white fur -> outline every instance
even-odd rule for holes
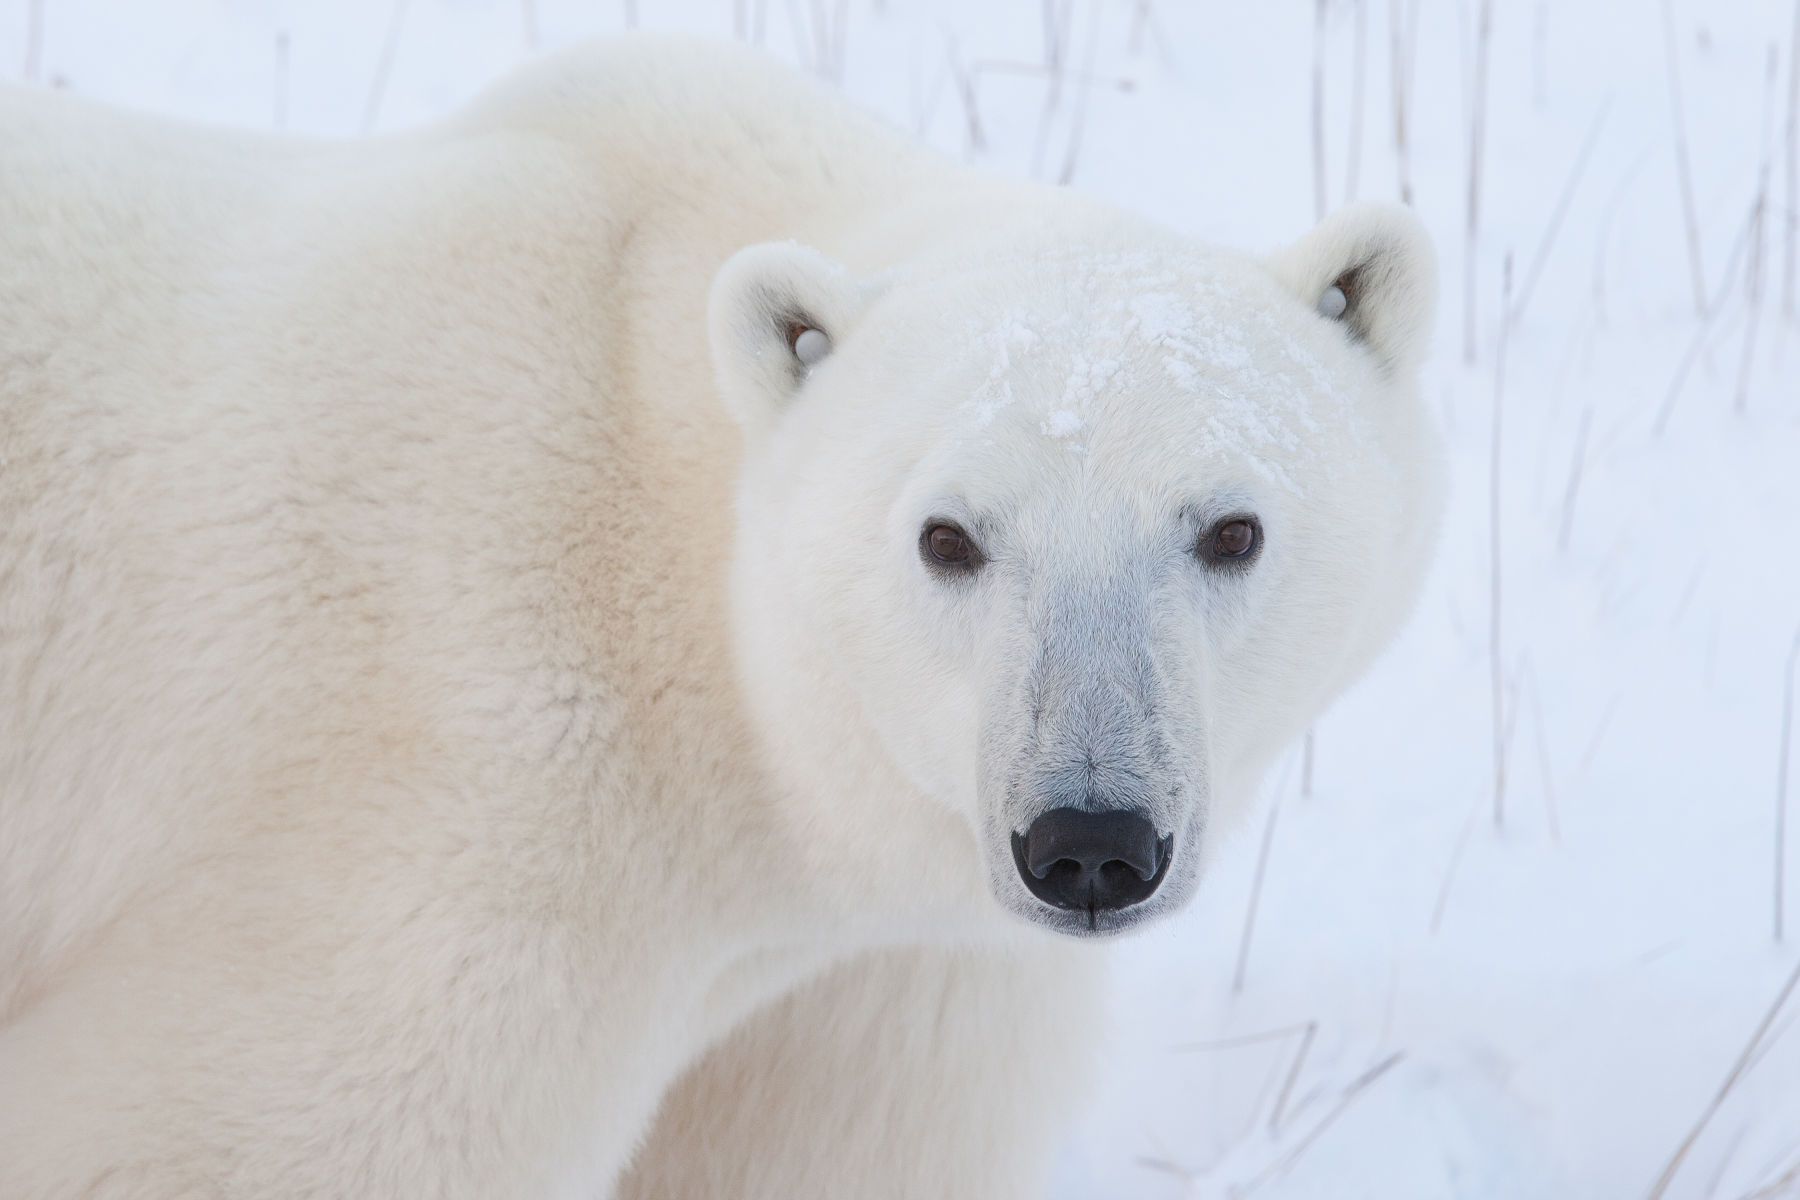
[[[274,141],[135,119],[41,92],[0,94],[0,1196],[995,1196],[1036,1194],[1063,1115],[1078,1105],[1101,957],[1049,931],[1004,858],[1004,836],[1031,812],[1032,724],[1159,757],[1155,810],[1180,839],[1158,912],[1189,895],[1214,829],[1269,759],[1384,643],[1415,590],[1435,509],[1433,438],[1411,381],[1430,303],[1429,254],[1409,217],[1352,212],[1265,267],[1056,191],[990,181],[935,159],[812,85],[727,48],[645,38],[548,60],[438,128],[363,144]],[[1255,570],[1226,579],[1186,555],[1180,505],[1255,504],[1270,540]],[[921,567],[918,521],[950,502],[989,522],[995,560],[960,593]],[[1058,695],[1123,682],[1135,662],[1158,680],[1155,718],[1099,720]],[[830,356],[801,364],[768,315],[789,303],[829,338]],[[1314,312],[1321,290],[1362,267],[1343,321]],[[1027,721],[1020,680],[1048,645],[1042,712]]]

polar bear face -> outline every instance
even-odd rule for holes
[[[712,334],[721,392],[746,429],[732,598],[741,680],[771,764],[804,806],[806,837],[823,854],[906,871],[912,887],[940,898],[972,896],[1053,930],[1080,936],[1113,933],[1180,905],[1191,893],[1220,822],[1242,807],[1260,771],[1371,658],[1405,615],[1425,566],[1437,507],[1436,442],[1413,381],[1433,293],[1429,246],[1407,213],[1367,208],[1341,214],[1268,263],[1198,250],[1159,234],[1006,251],[861,282],[823,256],[793,245],[751,247],[724,267],[712,293]]]

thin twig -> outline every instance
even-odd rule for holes
[[[1674,128],[1675,148],[1695,309],[1697,315],[1704,317],[1706,313],[1705,276],[1686,129],[1685,108],[1681,89],[1676,38],[1670,0],[1662,0],[1662,9],[1665,49]]]
[[[1800,964],[1797,964],[1736,1061],[1726,1079],[1669,1161],[1649,1193],[1648,1200],[1660,1200],[1666,1193],[1686,1157],[1713,1117],[1747,1070],[1756,1051],[1800,980]]]
[[[941,65],[935,67],[928,87],[921,86],[917,61],[917,49],[915,45],[913,77],[915,120],[914,128],[917,135],[923,138],[934,119],[949,76],[949,70]]]
[[[1232,988],[1233,994],[1241,994],[1247,969],[1247,963],[1267,865],[1280,804],[1279,798],[1271,804],[1258,857],[1235,966]]]
[[[46,0],[29,0],[27,11],[27,27],[23,77],[28,82],[35,83],[39,81],[42,69]]]
[[[1738,1128],[1725,1148],[1723,1153],[1718,1156],[1716,1164],[1707,1183],[1706,1190],[1701,1200],[1712,1200],[1717,1196],[1719,1188],[1731,1166],[1750,1128],[1747,1124]]]
[[[1800,243],[1800,0],[1795,0],[1792,35],[1789,56],[1789,86],[1786,125],[1785,149],[1786,181],[1785,257],[1783,295],[1783,313],[1791,321],[1796,315],[1797,267],[1797,247]]]
[[[1313,787],[1316,745],[1316,726],[1309,727],[1303,741],[1301,767],[1301,786],[1300,793],[1303,798],[1310,798],[1313,794]]]
[[[1797,628],[1785,666],[1774,832],[1774,940],[1779,944],[1784,938],[1785,890],[1788,793],[1795,692],[1796,663],[1800,661],[1800,629]]]
[[[1042,7],[1042,32],[1045,64],[1051,73],[1051,83],[1047,92],[1044,108],[1053,112],[1060,105],[1062,80],[1066,72],[1073,30],[1074,0],[1044,0]]]
[[[982,127],[973,76],[963,68],[954,34],[946,33],[947,51],[951,78],[964,107],[967,135],[967,148],[971,153],[984,151],[986,147],[986,138]]]
[[[1538,0],[1534,8],[1533,19],[1533,103],[1535,108],[1542,110],[1547,102],[1547,54],[1548,32],[1548,0]]]
[[[830,56],[831,39],[825,0],[810,0],[808,22],[813,44],[812,57],[816,71],[821,77],[831,78]]]
[[[1593,296],[1597,326],[1604,328],[1606,324],[1606,262],[1610,238],[1617,227],[1616,216],[1630,192],[1630,187],[1638,174],[1650,159],[1652,147],[1640,153],[1621,177],[1601,212],[1596,240],[1593,277]]]
[[[1315,10],[1311,110],[1312,149],[1315,207],[1315,220],[1323,220],[1328,208],[1324,132],[1324,85],[1327,0],[1315,0]]]
[[[1578,766],[1578,773],[1585,775],[1592,764],[1616,713],[1623,696],[1623,692],[1615,692],[1603,711],[1602,715],[1588,741]]]
[[[1670,621],[1671,628],[1678,628],[1681,620],[1685,614],[1697,590],[1705,569],[1708,564],[1708,556],[1702,554],[1690,574],[1681,594]]]
[[[361,128],[364,133],[370,132],[375,126],[388,81],[395,59],[409,0],[394,0],[390,14],[390,19],[365,107]]]
[[[1055,116],[1059,109],[1064,85],[1068,72],[1069,49],[1073,35],[1073,0],[1043,0],[1041,11],[1041,26],[1044,68],[1047,78],[1044,99],[1039,109],[1031,170],[1034,178],[1042,178]]]
[[[1454,845],[1434,907],[1429,929],[1430,934],[1435,937],[1440,930],[1451,890],[1476,822],[1477,807],[1471,805]]]
[[[1788,1192],[1789,1187],[1800,1181],[1800,1162],[1796,1162],[1772,1181],[1745,1195],[1741,1200],[1772,1200]]]
[[[1396,1051],[1348,1085],[1342,1092],[1336,1105],[1295,1145],[1294,1149],[1239,1189],[1236,1195],[1242,1197],[1281,1177],[1291,1170],[1304,1154],[1364,1091],[1386,1074],[1404,1058],[1404,1052]]]
[[[1516,322],[1522,317],[1541,273],[1548,260],[1558,233],[1583,175],[1612,104],[1609,98],[1598,112],[1579,153],[1527,272],[1516,304],[1511,311],[1511,319]]]
[[[799,0],[784,0],[789,32],[793,42],[796,62],[806,71],[817,73],[819,67],[813,48],[809,43],[808,35],[812,27],[804,18],[799,6]]]
[[[1184,1043],[1172,1047],[1173,1052],[1182,1053],[1209,1052],[1246,1047],[1281,1040],[1298,1033],[1303,1033],[1317,1022],[1309,1021],[1277,1027],[1252,1033],[1191,1043]]]
[[[1391,36],[1390,67],[1395,155],[1399,189],[1402,202],[1409,205],[1413,200],[1410,166],[1409,114],[1411,68],[1417,25],[1418,0],[1413,0],[1410,17],[1403,12],[1404,0],[1390,0],[1389,14]]]
[[[1583,411],[1579,424],[1575,441],[1568,481],[1565,489],[1558,535],[1558,554],[1567,552],[1571,537],[1576,501],[1582,478],[1588,441],[1594,409],[1591,400]]]
[[[274,50],[275,54],[273,100],[273,126],[277,131],[286,130],[288,124],[289,92],[290,37],[286,31],[279,31],[275,36]]]
[[[1535,672],[1530,670],[1529,664],[1526,669],[1529,674],[1531,702],[1534,725],[1534,736],[1544,797],[1546,821],[1553,842],[1560,844],[1560,822],[1553,774],[1549,760],[1549,750],[1541,694]]]
[[[1752,210],[1749,257],[1747,269],[1747,321],[1734,404],[1735,412],[1741,417],[1747,412],[1749,385],[1757,334],[1762,309],[1765,244],[1772,160],[1771,140],[1778,55],[1776,48],[1771,43],[1767,56],[1761,162],[1758,175],[1758,187]]]
[[[1492,38],[1493,0],[1481,0],[1476,34],[1474,90],[1470,117],[1468,174],[1465,232],[1464,291],[1464,361],[1472,364],[1476,359],[1478,250],[1483,156],[1485,139],[1488,65]]]
[[[1504,739],[1504,681],[1502,627],[1503,578],[1502,573],[1502,494],[1501,489],[1504,386],[1508,332],[1511,322],[1503,316],[1497,349],[1491,431],[1489,507],[1490,527],[1490,671],[1493,742],[1493,818],[1496,830],[1503,828],[1506,785],[1506,749]],[[1513,266],[1510,252],[1506,257],[1503,270],[1503,314],[1511,311]]]
[[[1137,0],[1134,4],[1128,42],[1130,54],[1136,55],[1142,52],[1144,36],[1149,27],[1152,17],[1153,0]]]
[[[1072,182],[1078,160],[1086,125],[1088,105],[1092,89],[1083,82],[1079,87],[1063,164],[1056,182],[1065,186]],[[1099,2],[1090,5],[1089,36],[1080,77],[1084,79],[1092,79],[1097,58],[1099,34],[1102,12]]]
[[[1303,1034],[1272,1109],[1268,1127],[1272,1135],[1279,1136],[1288,1103],[1299,1078],[1317,1032],[1317,1021],[1310,1021],[1305,1024]]]
[[[1365,100],[1367,0],[1350,0],[1354,10],[1354,54],[1345,183],[1345,202],[1350,203],[1356,199],[1363,133]]]
[[[1752,221],[1746,219],[1734,244],[1720,283],[1717,302],[1702,315],[1699,326],[1671,381],[1670,387],[1652,425],[1652,434],[1659,439],[1666,429],[1689,374],[1703,351],[1736,273],[1752,231]]]
[[[1153,1156],[1139,1155],[1134,1161],[1145,1168],[1175,1177],[1190,1186],[1196,1181],[1194,1170],[1170,1159]]]

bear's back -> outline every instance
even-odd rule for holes
[[[615,402],[591,256],[546,259],[540,220],[508,210],[531,188],[554,211],[588,201],[555,156],[497,133],[457,138],[437,132],[346,146],[239,135],[118,114],[67,96],[14,89],[0,96],[0,1017],[29,992],[34,976],[115,916],[132,895],[181,875],[189,861],[238,847],[247,825],[285,821],[280,807],[353,796],[299,764],[430,755],[446,717],[418,698],[444,683],[511,686],[514,664],[454,647],[494,609],[523,609],[566,510],[546,490],[575,476],[567,494],[609,508],[603,420],[590,411]]]
[[[706,288],[719,263],[745,243],[792,236],[830,241],[910,190],[931,190],[948,168],[816,86],[744,54],[673,39],[636,39],[559,56],[501,85],[457,119],[415,134],[340,144],[258,137],[123,116],[63,95],[0,92],[0,773],[0,1018],[40,971],[185,863],[238,851],[248,831],[332,823],[331,804],[366,820],[436,820],[362,795],[363,781],[427,773],[451,786],[530,793],[521,771],[591,777],[591,758],[624,756],[617,731],[632,680],[724,679],[722,589],[737,435],[717,403],[705,343]]]

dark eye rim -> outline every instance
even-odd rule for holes
[[[1209,524],[1195,548],[1196,555],[1209,566],[1224,569],[1245,569],[1260,558],[1265,540],[1264,531],[1259,518],[1251,512],[1235,512],[1223,516]],[[1252,531],[1251,545],[1246,551],[1235,555],[1218,554],[1213,550],[1219,534],[1227,526],[1238,522],[1248,523]]]
[[[967,574],[977,569],[986,561],[977,542],[959,522],[945,517],[931,517],[922,523],[918,544],[920,557],[927,567],[938,572],[957,575]],[[939,556],[930,545],[932,532],[940,528],[948,529],[962,538],[969,549],[968,557],[960,559],[947,559]]]

